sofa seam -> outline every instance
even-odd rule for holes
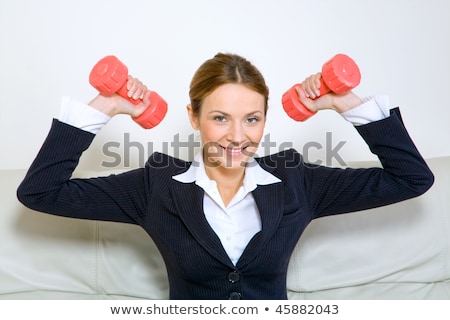
[[[94,240],[95,244],[94,249],[95,247],[94,258],[94,291],[97,296],[99,293],[99,281],[100,265],[99,261],[100,241],[100,232],[99,223],[98,221],[94,221]]]

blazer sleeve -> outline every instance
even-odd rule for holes
[[[418,196],[426,192],[432,185],[434,181],[434,176],[412,141],[403,123],[399,109],[395,107],[388,118],[357,127],[356,128],[373,153],[377,155],[383,168],[347,168],[343,169],[320,167],[306,164],[304,168],[304,182],[307,200],[314,213],[315,218],[328,215],[358,211],[390,204]]]
[[[81,179],[71,178],[82,154],[90,145],[95,135],[54,119],[50,131],[39,152],[17,190],[17,196],[20,202],[30,208],[38,211],[62,216],[94,220],[112,221],[139,224],[146,210],[146,195],[151,192],[149,184],[145,177],[145,168],[137,169],[121,174],[87,179]]]

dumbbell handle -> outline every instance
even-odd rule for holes
[[[133,99],[128,96],[127,82],[128,78],[128,68],[116,57],[111,55],[103,58],[92,68],[89,78],[89,83],[103,95],[111,95],[116,93],[136,105],[140,103],[142,99]],[[155,92],[151,91],[150,96],[150,104],[144,112],[139,116],[132,119],[144,128],[149,129],[159,124],[165,116],[167,109],[167,103]]]
[[[320,81],[320,96],[327,94],[331,91],[337,94],[342,94],[349,91],[355,87],[360,83],[361,75],[358,67],[352,59],[346,55],[342,54],[337,54],[323,65],[322,70],[322,75]],[[282,100],[283,107],[287,114],[293,119],[297,121],[304,121],[316,113],[310,110],[300,102],[297,92],[297,87],[301,87],[301,84],[297,84],[292,87],[283,95]]]

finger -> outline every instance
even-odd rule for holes
[[[143,100],[143,99],[145,95],[148,90],[147,86],[144,85],[141,89],[141,95],[140,93],[139,99]]]
[[[130,98],[132,98],[136,90],[136,83],[135,85],[136,79],[130,76],[128,76],[127,87],[127,96]]]
[[[127,90],[130,90],[132,85],[133,78],[129,75],[128,74],[127,81]]]
[[[307,79],[308,83],[308,92],[310,97],[314,99],[319,97],[320,95],[320,88],[321,84],[320,80],[321,78],[321,74],[319,73],[312,75]]]
[[[309,97],[308,89],[308,85],[307,80],[306,78],[301,84],[301,88],[304,93],[305,96],[308,97]],[[299,95],[301,94],[299,89],[297,86],[297,90]]]
[[[310,76],[303,81],[302,85],[304,92],[305,90],[306,97],[314,99],[316,96],[316,94],[314,82],[312,78],[312,76]]]
[[[150,105],[150,98],[151,92],[150,90],[146,90],[143,95],[142,101],[138,104],[133,106],[131,110],[131,113],[133,117],[137,117],[141,115]]]
[[[128,97],[129,97],[135,100],[140,99],[143,95],[147,89],[147,87],[137,78],[129,77],[129,79],[127,83],[128,93]]]
[[[142,98],[143,104],[147,106],[150,105],[150,99],[151,91],[149,90],[147,90],[143,93]]]
[[[320,96],[321,79],[321,74],[320,72],[314,75],[314,84],[316,96]]]
[[[306,92],[302,86],[297,86],[296,89],[298,97],[301,103],[308,109],[312,111],[316,110],[315,109],[314,100],[313,100],[309,97],[308,96]]]

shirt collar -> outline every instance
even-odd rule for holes
[[[194,182],[205,190],[211,190],[211,188],[216,187],[216,183],[207,176],[204,165],[202,153],[198,152],[195,156],[191,165],[187,171],[172,177],[175,180],[184,183],[190,183]],[[251,158],[247,164],[243,183],[244,191],[250,192],[256,189],[257,185],[267,185],[280,182],[282,181],[262,168],[254,158]]]

